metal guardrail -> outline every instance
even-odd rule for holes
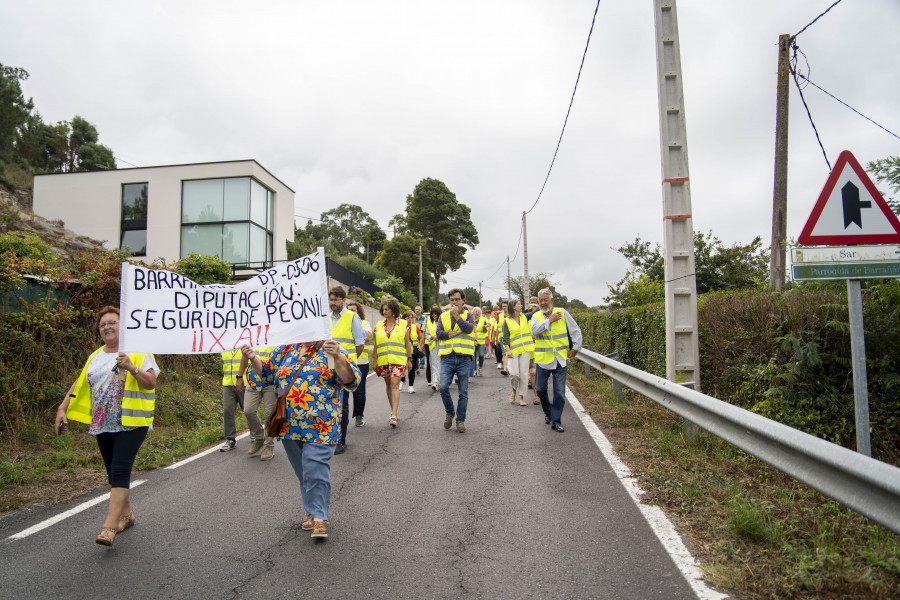
[[[900,535],[900,469],[701,393],[582,348],[575,357],[606,375],[665,407],[720,438]]]

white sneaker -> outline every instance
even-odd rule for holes
[[[411,394],[415,393],[415,391],[413,387],[411,385],[408,389],[408,393]]]
[[[497,368],[498,370],[502,369],[502,362],[498,362],[497,364]]]
[[[403,390],[404,381],[401,380],[399,384],[398,390],[401,391]]]

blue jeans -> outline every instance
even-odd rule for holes
[[[473,357],[471,368],[470,377],[476,376],[475,375],[477,368],[482,366],[484,361],[485,346],[482,344],[477,344],[475,349],[477,354]]]
[[[295,440],[283,439],[283,446],[300,484],[301,498],[303,509],[315,519],[328,520],[331,490],[329,461],[333,455],[336,447],[334,445],[311,442],[303,442]]]
[[[353,393],[353,417],[362,416],[364,415],[366,400],[366,379],[371,365],[368,363],[357,365],[360,371],[361,381],[359,385]]]
[[[561,417],[565,404],[565,392],[566,384],[567,366],[561,367],[557,365],[555,369],[549,370],[539,365],[537,366],[534,387],[536,393],[540,401],[543,412],[551,418],[551,424],[561,424]],[[551,375],[553,379],[553,401],[551,405],[548,395],[548,381]]]
[[[468,385],[469,375],[473,361],[471,356],[454,353],[440,357],[440,377],[439,390],[447,415],[455,414],[458,422],[465,422],[468,399]],[[449,387],[454,375],[457,377],[459,397],[456,411],[449,391]]]

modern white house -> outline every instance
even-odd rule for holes
[[[33,213],[51,220],[62,220],[67,228],[79,234],[103,241],[107,248],[130,249],[136,257],[149,262],[158,258],[171,262],[194,252],[204,255],[216,255],[239,268],[257,269],[287,259],[286,243],[294,238],[294,192],[253,159],[247,160],[133,168],[93,172],[38,175],[33,180]]]

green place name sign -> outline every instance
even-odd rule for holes
[[[872,262],[862,263],[858,262],[832,263],[795,263],[791,265],[792,278],[796,281],[809,280],[880,278],[891,278],[900,277],[900,261],[888,261],[884,262]]]

